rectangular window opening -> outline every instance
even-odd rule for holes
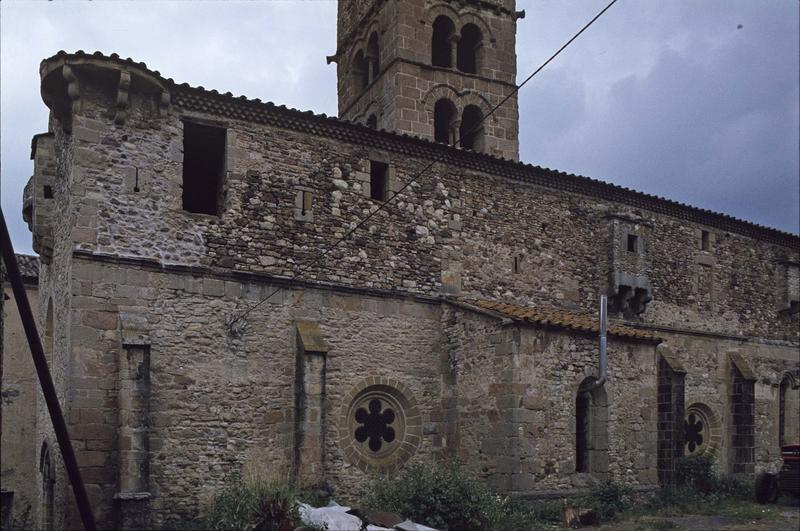
[[[370,161],[370,195],[372,199],[380,201],[386,201],[388,198],[388,173],[389,164],[375,161]]]
[[[705,230],[704,229],[701,233],[701,250],[705,251],[709,251],[710,249],[709,236],[709,232]]]
[[[184,122],[183,191],[182,199],[183,203],[183,209],[190,212],[214,215],[219,215],[221,202],[223,174],[225,161],[226,130],[220,127],[208,126],[190,122]]]
[[[520,271],[520,257],[518,256],[514,256],[513,259],[513,273],[517,275]]]
[[[313,206],[313,194],[309,191],[302,191],[302,205],[301,214],[304,215],[312,210]]]
[[[49,185],[44,185],[43,190],[43,197],[46,199],[52,199],[53,197],[53,191],[51,186]]]
[[[627,251],[634,253],[638,252],[639,237],[636,235],[628,234],[627,239]]]

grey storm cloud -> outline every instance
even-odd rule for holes
[[[799,143],[798,3],[790,0],[672,0],[621,0],[520,92],[520,148],[522,161],[581,174],[792,232],[800,227]],[[336,47],[336,1],[296,1],[236,2],[40,2],[3,1],[0,5],[0,149],[3,206],[17,251],[30,252],[30,235],[20,217],[22,188],[32,172],[29,138],[47,128],[47,112],[38,91],[38,63],[59,50],[115,52],[142,62],[177,81],[330,115],[336,115],[336,68],[324,60]],[[519,0],[516,6],[528,15],[518,23],[518,82],[525,78],[607,3],[599,0]]]

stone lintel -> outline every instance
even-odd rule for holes
[[[745,359],[740,353],[730,352],[729,357],[731,361],[736,367],[739,371],[744,379],[752,381],[756,380],[756,376]]]
[[[313,321],[297,320],[296,325],[299,345],[304,353],[326,353],[330,350],[324,339],[318,323]]]
[[[151,492],[137,492],[125,491],[123,492],[119,492],[114,495],[113,499],[117,500],[126,501],[131,501],[146,500],[151,498]]]

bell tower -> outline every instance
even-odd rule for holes
[[[515,94],[472,134],[468,134],[494,106],[514,90],[516,74],[516,22],[525,12],[515,12],[515,0],[338,0],[337,53],[327,59],[337,63],[339,117],[373,127],[418,136],[434,141],[458,145],[462,148],[518,160],[518,107]]]

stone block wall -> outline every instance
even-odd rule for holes
[[[575,474],[575,432],[576,398],[581,382],[597,373],[597,338],[572,336],[561,332],[507,324],[503,326],[497,317],[468,314],[453,310],[457,314],[449,319],[450,342],[460,341],[467,348],[456,353],[456,389],[458,408],[457,426],[460,456],[495,488],[507,492],[524,492],[586,487],[607,477],[635,485],[652,485],[657,482],[656,461],[657,428],[654,344],[610,340],[609,353],[609,378],[604,391],[607,395],[607,425],[593,434],[607,439],[592,441],[596,448],[608,450],[597,454],[595,470],[604,469],[608,473]]]

